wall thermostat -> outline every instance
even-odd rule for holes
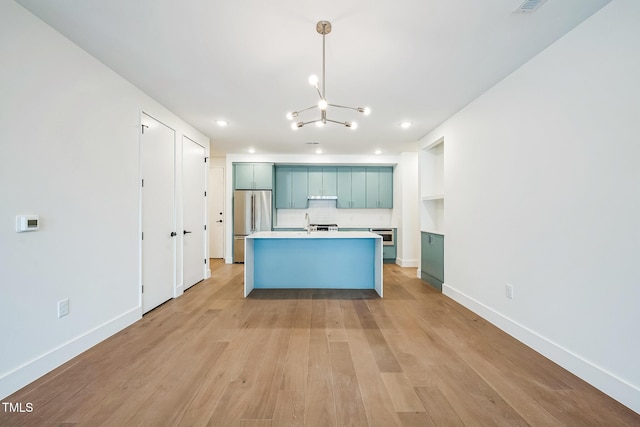
[[[20,215],[16,217],[16,231],[18,232],[35,231],[39,229],[39,217],[36,215]]]

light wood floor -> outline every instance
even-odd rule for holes
[[[611,399],[415,278],[415,270],[386,264],[384,269],[385,299],[380,299],[371,291],[294,290],[254,291],[249,299],[242,298],[243,266],[212,263],[213,277],[195,286],[178,298],[149,313],[143,319],[2,401],[32,403],[34,412],[10,415],[0,410],[0,425],[78,424],[82,425],[133,426],[198,425],[259,427],[302,426],[520,426],[591,426],[640,425],[640,416]]]

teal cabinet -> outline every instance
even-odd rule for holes
[[[337,167],[308,167],[308,196],[321,196],[325,197],[330,196],[334,197],[337,196]]]
[[[385,263],[390,262],[395,262],[396,254],[396,247],[394,246],[383,246],[383,260]]]
[[[234,175],[235,183],[235,189],[252,189],[254,181],[253,176],[253,164],[234,164],[235,171]]]
[[[263,163],[254,164],[254,177],[255,189],[273,189],[273,164]]]
[[[294,167],[276,167],[275,186],[275,208],[300,209],[304,209],[308,207],[308,168],[292,166]]]
[[[351,170],[352,181],[351,202],[351,208],[366,208],[366,167],[352,167]]]
[[[337,208],[366,208],[366,167],[339,167],[337,170]]]
[[[435,288],[441,291],[444,280],[444,236],[439,234],[421,232],[421,278],[432,285]]]
[[[366,167],[366,208],[393,208],[393,167]]]
[[[242,190],[252,189],[265,190],[269,190],[273,189],[273,164],[269,163],[238,163],[234,165],[234,188]]]
[[[378,208],[393,208],[393,167],[383,167],[379,169],[379,187]]]

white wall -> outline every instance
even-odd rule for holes
[[[418,267],[420,260],[420,235],[418,206],[419,188],[419,181],[418,152],[406,152],[400,154],[400,163],[402,167],[399,171],[398,179],[399,179],[398,187],[400,190],[400,204],[401,226],[398,230],[397,243],[397,264],[404,267]]]
[[[421,140],[421,147],[445,136],[445,281],[444,292],[618,400],[640,413],[640,270],[637,265],[640,253],[640,82],[640,3],[635,0],[615,0]],[[514,285],[514,300],[505,298],[505,284]]]
[[[0,192],[0,323],[3,333],[0,355],[0,399],[140,318],[139,137],[141,112],[145,111],[176,130],[179,157],[181,136],[185,135],[208,148],[209,141],[164,108],[15,3],[3,0],[0,4]],[[41,221],[40,232],[15,233],[15,217],[19,214],[39,214]],[[70,315],[57,319],[57,301],[70,298]],[[178,199],[182,188],[178,169]]]

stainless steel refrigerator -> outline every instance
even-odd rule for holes
[[[272,190],[236,190],[234,193],[234,209],[233,213],[234,219],[234,254],[233,259],[234,263],[244,263],[244,252],[245,244],[244,240],[246,236],[259,231],[270,231],[272,226]]]

